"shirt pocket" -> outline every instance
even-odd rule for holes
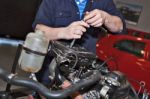
[[[62,10],[60,11],[56,11],[55,14],[55,26],[59,27],[62,26],[66,26],[70,24],[71,20],[71,11],[66,11]]]

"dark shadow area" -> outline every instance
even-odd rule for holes
[[[27,34],[28,33],[32,31],[33,31],[32,26],[33,21],[37,10],[39,5],[40,5],[41,0],[1,0],[0,3],[0,14],[1,12],[0,17],[0,36],[3,37],[7,36],[17,38],[24,38]]]

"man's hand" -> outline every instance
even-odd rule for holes
[[[72,23],[68,26],[66,27],[61,27],[55,28],[51,27],[41,24],[37,24],[36,26],[36,30],[38,30],[42,31],[47,39],[47,40],[51,40],[66,39],[80,39],[84,32],[86,32],[86,28],[89,28],[89,26],[86,22],[82,21],[76,21]]]
[[[86,12],[84,19],[85,22],[94,27],[99,27],[103,25],[106,19],[107,13],[101,10],[96,9],[90,12]]]
[[[85,31],[86,33],[86,28],[90,27],[89,26],[86,22],[82,21],[77,21],[70,24],[70,25],[64,28],[62,28],[62,31],[58,33],[58,38],[65,39],[78,39],[82,37],[80,36],[82,36]]]
[[[93,10],[89,12],[86,12],[85,16],[83,20],[88,24],[91,26],[96,27],[100,27],[104,24],[107,28],[109,31],[114,32],[118,32],[122,31],[123,27],[123,23],[121,19],[120,18],[120,17],[112,15],[111,15],[108,13],[104,11],[97,9]]]

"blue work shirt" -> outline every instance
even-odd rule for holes
[[[72,23],[72,22],[81,20],[84,16],[83,14],[81,18],[80,19],[80,15],[78,7],[75,1],[76,0],[43,0],[43,1],[40,6],[34,21],[33,26],[34,28],[36,25],[37,24],[43,24],[52,27],[65,27]],[[121,14],[119,13],[114,4],[112,0],[88,0],[86,4],[86,6],[83,13],[84,13],[87,11],[91,11],[95,9],[99,9],[105,11],[110,14],[112,15],[119,16],[123,21],[123,18]],[[95,53],[96,51],[96,44],[97,40],[99,37],[100,32],[100,28],[97,28],[91,27],[87,29],[87,33],[84,33],[84,34],[81,39],[79,39],[75,42],[83,46],[88,50]],[[125,29],[125,24],[124,24],[124,28],[123,33]],[[124,21],[122,22],[124,23]]]

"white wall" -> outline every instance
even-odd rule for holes
[[[122,1],[128,3],[140,5],[144,6],[143,7],[139,20],[137,25],[131,25],[127,24],[127,27],[130,28],[142,31],[147,32],[149,32],[150,34],[150,0],[114,0],[115,4],[117,1]]]

